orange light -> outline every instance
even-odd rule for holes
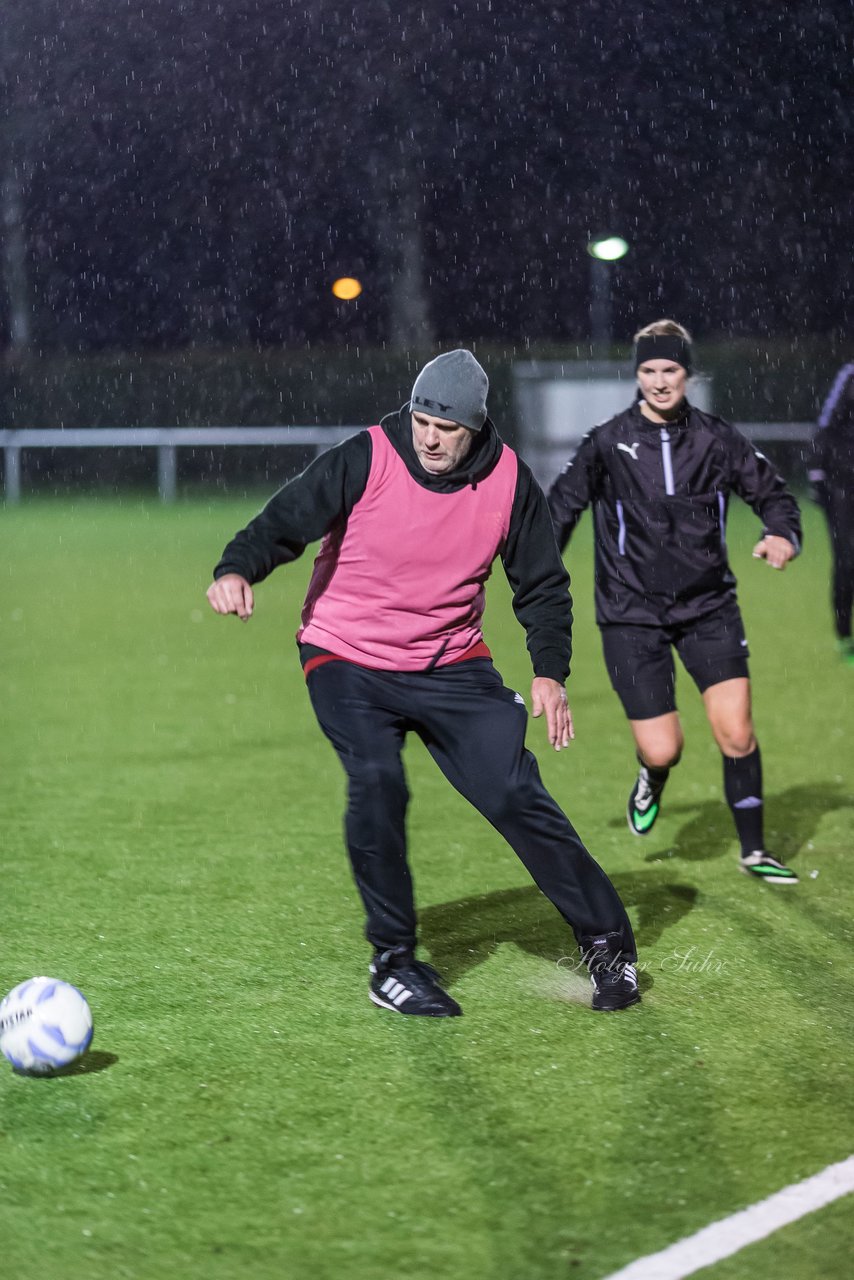
[[[352,300],[358,297],[362,291],[362,285],[358,279],[351,277],[343,277],[336,280],[332,286],[332,291],[335,297],[342,300]]]

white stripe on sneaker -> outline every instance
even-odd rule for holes
[[[381,991],[391,1000],[395,1007],[399,1007],[408,999],[412,997],[413,993],[404,986],[400,981],[393,977],[389,977],[381,986]]]

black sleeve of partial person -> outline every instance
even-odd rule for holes
[[[277,567],[297,559],[309,544],[322,538],[339,519],[346,518],[364,491],[370,467],[372,444],[368,431],[361,431],[322,454],[301,473],[285,484],[268,502],[259,514],[227,544],[213,573],[216,580],[227,574],[238,574],[252,584],[262,581]]]
[[[526,464],[520,459],[518,463],[518,476],[507,539],[502,559],[505,572],[513,592],[513,609],[526,634],[526,641],[535,676],[549,677],[563,684],[569,675],[571,652],[572,606],[569,576],[560,557],[545,496]]]
[[[596,446],[591,433],[587,433],[573,456],[549,489],[548,504],[559,550],[564,551],[581,516],[593,498],[594,476],[596,465]]]
[[[810,459],[808,468],[809,491],[811,499],[826,511],[829,501],[829,484],[831,469],[829,457],[827,428],[819,428],[811,441],[810,452]]]
[[[793,544],[797,554],[802,550],[803,538],[799,506],[782,477],[767,458],[753,447],[751,443],[734,428],[730,426],[734,461],[733,489],[753,510],[762,521],[764,528],[763,536],[771,535],[785,538]]]

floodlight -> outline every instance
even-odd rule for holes
[[[587,246],[588,253],[595,259],[608,262],[618,260],[625,256],[629,249],[628,241],[619,236],[603,236],[590,241]]]
[[[361,283],[358,279],[351,277],[343,277],[336,280],[332,286],[332,291],[335,297],[341,300],[352,300],[358,297],[361,293],[363,288]]]

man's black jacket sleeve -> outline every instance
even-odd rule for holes
[[[315,460],[299,475],[284,485],[269,501],[260,513],[228,543],[214,571],[216,580],[227,574],[238,574],[252,584],[260,582],[278,566],[296,560],[309,544],[322,538],[339,519],[346,518],[365,489],[371,461],[371,438],[367,431],[362,431],[332,448]]]
[[[526,464],[520,459],[518,463],[518,477],[507,540],[502,558],[506,575],[513,591],[513,606],[516,616],[526,631],[526,641],[535,674],[563,683],[568,677],[571,653],[572,603],[569,587],[569,577],[560,558],[545,497]]]

